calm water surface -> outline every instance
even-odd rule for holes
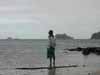
[[[44,66],[48,66],[49,62],[46,57],[46,50],[48,43],[48,41],[46,40],[0,40],[0,66],[1,68],[6,67],[31,67]],[[89,68],[99,68],[100,66],[100,56],[99,56],[92,54],[87,57],[85,57],[80,53],[82,52],[69,52],[67,50],[65,51],[64,49],[68,48],[85,47],[100,47],[100,40],[60,40],[58,41],[57,39],[56,54],[56,65],[69,65],[73,64],[80,65],[86,64]],[[67,51],[68,53],[64,53]]]

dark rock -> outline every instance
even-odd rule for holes
[[[83,50],[82,53],[84,55],[89,55],[90,53],[90,52],[89,48],[87,48]]]
[[[92,33],[91,39],[100,39],[100,32],[98,32],[93,34]]]
[[[95,54],[100,55],[100,48],[97,48],[95,52]]]
[[[67,49],[67,50],[72,51],[82,51],[83,48],[79,47],[71,49]]]
[[[79,47],[75,50],[80,51],[82,51],[82,49],[83,48]]]
[[[78,51],[75,49],[68,49],[68,51]]]
[[[89,47],[87,48],[91,53],[95,53],[96,51],[96,47]]]
[[[78,48],[68,49],[66,50],[71,51],[82,51],[82,54],[85,55],[90,55],[88,54],[93,53],[97,55],[100,55],[100,47],[89,47],[85,48],[77,47]]]
[[[56,39],[66,40],[67,39],[75,39],[73,37],[69,36],[68,35],[64,33],[65,34],[57,34],[55,35]]]

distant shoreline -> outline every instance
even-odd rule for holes
[[[49,40],[47,39],[0,39],[1,40]],[[100,40],[100,39],[55,39],[58,40]]]

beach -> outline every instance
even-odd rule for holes
[[[44,67],[48,67],[49,63],[49,61],[46,57],[47,40],[0,40],[0,75],[100,75],[100,56],[93,54],[91,54],[87,56],[82,55],[82,53],[80,52],[71,52],[63,49],[68,48],[85,47],[100,47],[100,41],[98,40],[63,40],[57,41],[56,54],[56,66],[65,66],[76,65],[79,67],[73,67],[61,68],[49,69],[45,69],[27,70],[19,70],[15,68],[27,68]]]

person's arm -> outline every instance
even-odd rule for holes
[[[56,46],[56,37],[55,39],[55,48]]]
[[[51,39],[52,38],[48,37],[48,47],[52,46],[51,45]]]

